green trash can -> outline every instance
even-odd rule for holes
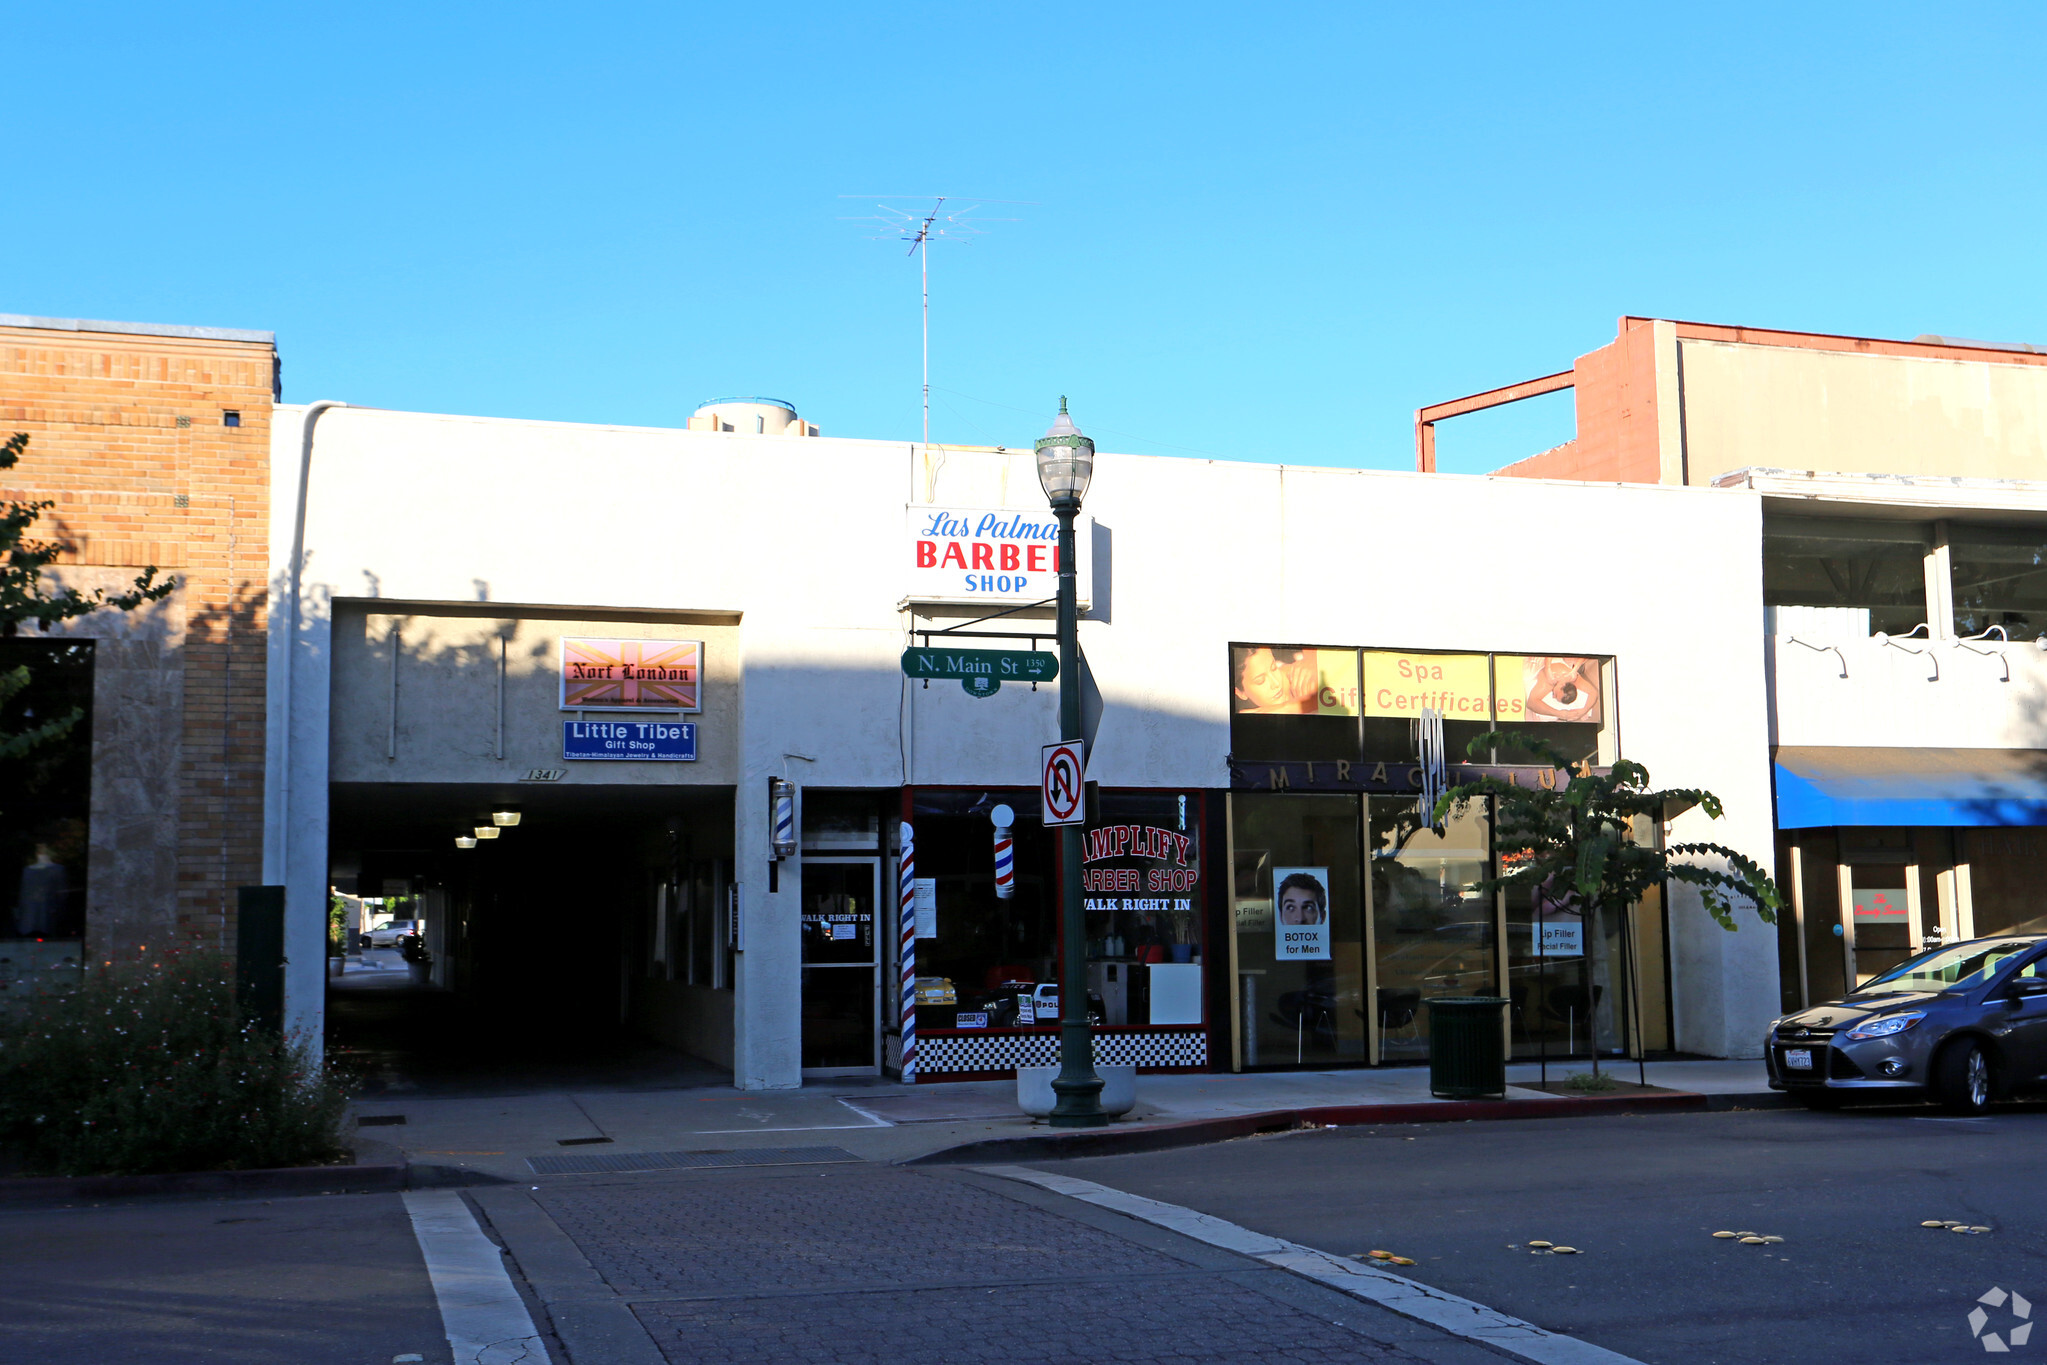
[[[1503,1016],[1507,1000],[1499,997],[1445,997],[1429,999],[1430,1081],[1432,1096],[1445,1099],[1504,1098],[1506,1085]]]

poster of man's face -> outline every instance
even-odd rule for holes
[[[1330,959],[1328,868],[1295,868],[1274,869],[1274,911],[1275,957],[1279,960],[1326,960]]]
[[[1275,919],[1281,925],[1312,925],[1327,922],[1327,895],[1321,869],[1293,871],[1281,881],[1276,891]]]

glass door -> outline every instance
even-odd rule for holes
[[[801,865],[802,1067],[806,1074],[875,1074],[880,1068],[878,858],[806,858]]]
[[[1415,797],[1369,797],[1372,939],[1381,1062],[1425,1060],[1428,1055],[1428,997],[1492,995],[1496,988],[1495,916],[1493,900],[1474,888],[1489,873],[1490,829],[1483,802],[1452,810],[1441,834],[1420,825]]]
[[[1903,963],[1912,953],[1910,916],[1920,908],[1908,889],[1908,873],[1916,875],[1916,867],[1895,863],[1852,865],[1849,878],[1852,909],[1852,952],[1857,986]]]
[[[1359,798],[1354,796],[1238,794],[1232,798],[1234,865],[1233,926],[1237,1034],[1243,1068],[1354,1065],[1368,1061],[1364,979],[1364,905],[1359,876]]]

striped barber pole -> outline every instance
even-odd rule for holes
[[[915,965],[916,917],[914,875],[914,841],[912,823],[905,821],[900,825],[899,887],[901,1078],[906,1083],[914,1080],[916,1071],[916,969]]]
[[[1015,875],[1012,830],[1014,814],[1008,805],[997,805],[992,813],[994,824],[994,866],[996,895],[1001,899],[1013,898],[1015,887]]]

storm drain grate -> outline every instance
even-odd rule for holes
[[[796,1147],[792,1148],[760,1148],[740,1150],[537,1156],[526,1159],[534,1174],[570,1174],[619,1173],[677,1169],[859,1162],[863,1159],[837,1147]]]

